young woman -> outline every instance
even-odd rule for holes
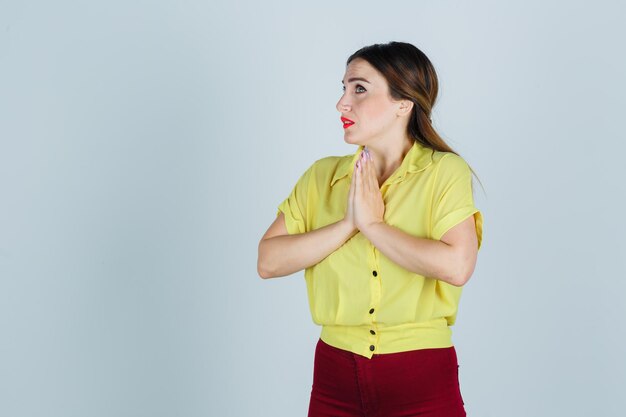
[[[321,157],[301,175],[288,197],[278,206],[277,217],[259,243],[258,272],[262,278],[280,277],[304,269],[310,310],[314,322],[323,327],[315,351],[313,380],[308,417],[333,416],[421,416],[454,417],[466,415],[459,385],[457,358],[449,327],[454,324],[462,288],[473,273],[482,239],[482,214],[474,205],[471,170],[467,163],[443,141],[433,128],[430,116],[438,93],[438,80],[432,64],[422,51],[409,43],[391,42],[363,47],[348,58],[343,82],[344,92],[337,104],[343,124],[345,142],[359,146],[354,155]]]

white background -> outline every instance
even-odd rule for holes
[[[484,214],[484,239],[475,273],[464,289],[453,337],[459,359],[461,389],[469,417],[622,416],[623,388],[626,384],[625,338],[624,150],[625,73],[623,7],[621,2],[544,1],[332,2],[300,5],[295,2],[112,1],[0,1],[0,415],[13,417],[158,416],[306,416],[311,387],[314,349],[320,330],[310,319],[303,274],[263,281],[256,273],[257,244],[299,176],[316,158],[354,153],[356,147],[346,144],[335,104],[340,97],[346,58],[362,46],[394,40],[412,43],[425,52],[439,73],[440,93],[432,118],[440,134],[476,171],[485,189],[475,182],[476,204]]]

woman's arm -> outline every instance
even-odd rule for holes
[[[438,240],[416,237],[383,222],[375,223],[361,231],[368,240],[386,256],[394,262],[406,269],[417,274],[438,279],[455,286],[462,286],[468,281],[475,268],[477,258],[478,244],[473,215],[450,229]]]
[[[259,276],[264,279],[286,276],[316,264],[340,247],[353,235],[357,232],[345,219],[339,221],[309,232],[298,234],[289,235],[285,223],[284,214],[280,213],[262,238],[259,243],[257,269]]]

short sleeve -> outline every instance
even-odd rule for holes
[[[434,186],[431,224],[433,238],[439,240],[449,229],[467,219],[470,215],[474,215],[479,250],[482,242],[482,231],[483,221],[482,214],[474,205],[471,170],[465,161],[458,155],[451,153],[444,156],[439,162]]]
[[[313,165],[311,165],[300,177],[292,189],[288,197],[283,200],[278,206],[276,216],[283,212],[285,217],[286,228],[289,234],[298,234],[306,232],[306,211],[308,196],[308,191],[310,179],[312,172]]]

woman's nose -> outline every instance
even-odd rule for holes
[[[349,111],[350,107],[349,104],[345,103],[342,98],[337,102],[336,109],[340,112],[345,112]]]

